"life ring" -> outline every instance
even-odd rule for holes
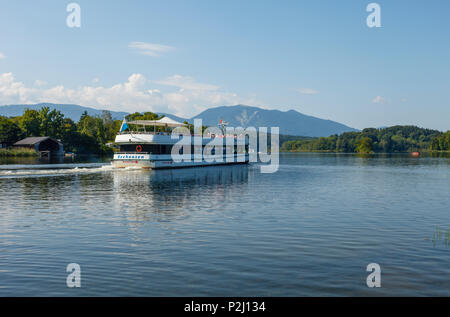
[[[136,147],[136,151],[139,152],[143,151],[142,150],[142,146],[141,145],[137,145]]]

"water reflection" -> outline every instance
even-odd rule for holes
[[[436,247],[438,245],[443,244],[447,249],[450,245],[450,228],[444,229],[439,226],[438,225],[433,233],[433,235],[431,240],[432,242],[434,247]]]
[[[139,226],[149,221],[168,222],[176,219],[181,220],[189,218],[191,214],[185,210],[207,210],[213,212],[221,208],[224,202],[231,197],[234,191],[238,190],[240,186],[247,186],[249,169],[246,165],[237,165],[235,166],[205,167],[184,169],[151,171],[135,170],[116,171],[113,173],[115,197],[115,203],[120,210],[125,213],[132,226]]]
[[[427,155],[434,158],[450,158],[450,152],[432,152]]]
[[[29,202],[36,201],[41,203],[45,203],[49,201],[58,201],[62,196],[63,198],[67,190],[68,180],[64,178],[56,177],[35,177],[37,178],[29,177],[25,177],[23,178],[19,178],[8,180],[8,182],[17,183],[12,187],[21,189],[20,196],[23,197],[27,197]]]

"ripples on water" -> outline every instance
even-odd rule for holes
[[[0,169],[0,296],[74,295],[93,296],[267,296],[348,295],[352,296],[415,295],[450,295],[450,250],[446,233],[450,226],[450,158],[394,156],[378,156],[360,157],[352,155],[318,154],[282,155],[280,170],[274,174],[260,174],[258,165],[211,167],[161,171],[115,170],[104,164],[55,165],[51,170],[39,167],[2,165]],[[366,285],[366,265],[372,262],[380,263],[382,271],[382,289],[369,289]],[[81,289],[66,288],[66,265],[73,262],[80,264],[82,272]]]

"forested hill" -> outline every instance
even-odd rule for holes
[[[446,151],[450,150],[450,131],[445,133],[435,130],[421,128],[414,126],[395,126],[391,127],[378,129],[374,128],[369,128],[365,129],[360,132],[348,132],[337,135],[306,140],[295,140],[284,142],[281,149],[283,151],[296,151],[300,152],[319,151],[355,153],[383,153],[406,152],[426,150],[433,150]]]

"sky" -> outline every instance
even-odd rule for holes
[[[444,131],[450,128],[450,1],[392,0],[379,1],[381,26],[369,28],[366,19],[372,13],[365,10],[370,1],[354,0],[343,1],[327,0],[305,1],[233,0],[127,1],[77,0],[80,10],[80,27],[68,27],[66,6],[72,1],[0,1],[0,105],[47,102],[75,104],[118,111],[146,111],[165,112],[189,118],[208,108],[226,105],[242,104],[285,111],[293,109],[305,114],[336,121],[357,128],[389,126],[399,124],[410,124]]]

